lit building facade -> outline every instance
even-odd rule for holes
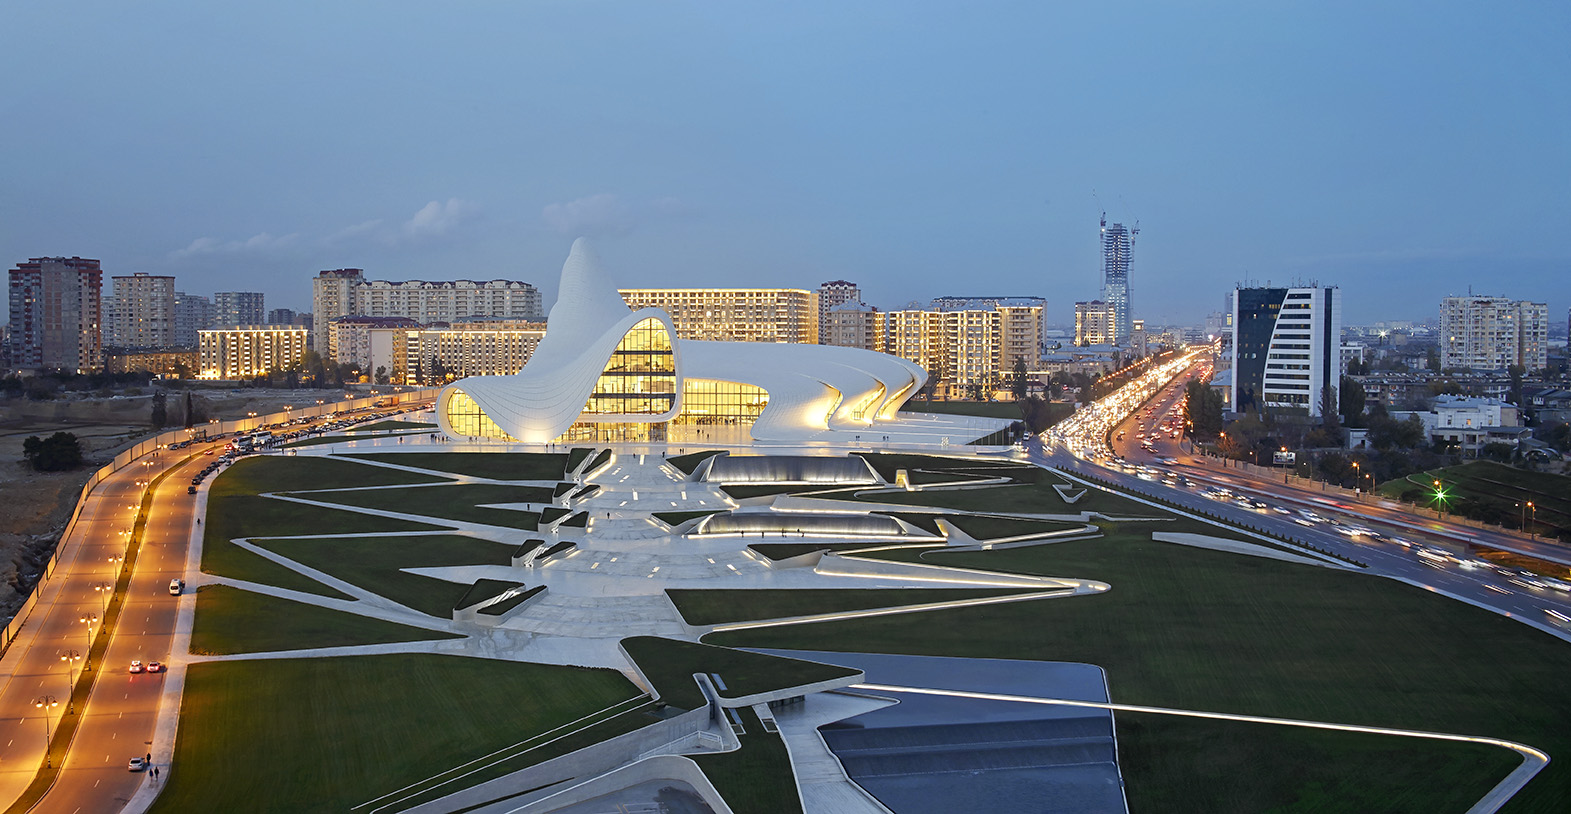
[[[707,289],[622,289],[620,294],[627,306],[635,310],[657,308],[669,315],[679,338],[713,341],[817,344],[819,340],[819,296],[816,292],[799,289]]]
[[[335,348],[335,363],[353,365],[364,373],[371,374],[380,366],[392,370],[397,335],[419,327],[418,323],[406,317],[382,317],[348,316],[333,320],[329,327],[332,333],[331,346]]]
[[[1232,358],[1233,375],[1229,402],[1237,409],[1280,409],[1319,417],[1324,388],[1338,388],[1343,370],[1341,351],[1341,291],[1336,287],[1314,288],[1239,288],[1234,293]]]
[[[829,341],[828,328],[829,315],[832,310],[847,303],[861,304],[861,293],[856,283],[843,280],[836,280],[823,282],[817,290],[818,297],[819,343],[844,346],[840,342]]]
[[[175,278],[138,272],[131,276],[112,276],[113,302],[110,316],[106,317],[108,328],[105,344],[124,349],[166,348],[175,345]]]
[[[820,328],[820,344],[851,347],[880,352],[884,352],[884,315],[875,307],[864,303],[848,301],[835,306],[826,313]]]
[[[539,290],[528,283],[501,279],[485,281],[462,280],[434,282],[420,280],[400,281],[366,280],[359,268],[321,271],[313,281],[313,345],[325,358],[337,359],[336,349],[332,347],[330,325],[334,319],[345,316],[405,317],[421,324],[448,323],[471,318],[494,318],[516,320],[539,321],[542,314]]]
[[[1501,370],[1517,364],[1529,371],[1537,371],[1547,366],[1548,335],[1548,304],[1511,300],[1503,297],[1444,297],[1441,307],[1440,353],[1442,367],[1477,370]]]
[[[109,373],[145,372],[171,378],[189,378],[197,375],[200,368],[200,355],[198,349],[147,349],[125,350],[105,347],[104,356],[105,371]]]
[[[1076,302],[1074,307],[1075,329],[1075,345],[1082,346],[1112,344],[1114,314],[1108,304],[1097,299],[1087,302]]]
[[[701,433],[728,429],[759,441],[849,440],[900,426],[895,414],[926,378],[925,371],[904,360],[858,349],[789,342],[696,340],[681,338],[673,317],[657,307],[632,307],[613,289],[586,243],[580,239],[564,265],[558,301],[552,310],[548,330],[523,370],[514,375],[469,377],[445,387],[436,400],[438,420],[447,435],[536,443],[625,440],[663,442],[676,432]],[[805,311],[808,324],[816,320],[815,308]],[[959,432],[946,427],[922,431]]]
[[[308,331],[304,327],[251,325],[232,328],[212,329],[199,332],[200,378],[229,380],[253,378],[288,369],[302,360],[306,349]]]
[[[8,272],[9,319],[12,365],[23,369],[57,369],[75,373],[90,373],[102,370],[102,273],[99,261],[77,257],[31,258]]]

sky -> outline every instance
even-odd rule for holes
[[[1047,297],[1050,322],[1071,322],[1073,302],[1099,297],[1098,217],[1141,226],[1132,267],[1134,316],[1155,324],[1198,324],[1236,283],[1340,285],[1349,324],[1435,318],[1441,296],[1469,291],[1549,302],[1552,323],[1563,325],[1571,299],[1571,3],[1526,1],[1509,8],[1470,2],[928,2],[501,0],[225,3],[9,1],[0,5],[0,264],[57,255],[99,258],[108,274],[175,274],[180,291],[263,290],[270,308],[310,309],[310,279],[321,268],[360,267],[376,279],[523,279],[540,287],[549,305],[572,238],[588,235],[621,285],[813,287],[834,278],[859,282],[865,301],[886,308],[946,295]]]

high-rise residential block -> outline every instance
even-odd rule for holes
[[[1133,243],[1139,232],[1138,225],[1131,230],[1118,223],[1108,224],[1104,213],[1101,222],[1101,246],[1103,281],[1102,299],[1113,312],[1110,342],[1116,343],[1127,339],[1132,331],[1132,289],[1130,277]]]
[[[1107,302],[1099,300],[1076,302],[1074,308],[1075,330],[1075,344],[1079,346],[1111,344],[1114,333],[1114,312]]]
[[[77,374],[102,370],[102,272],[99,261],[77,257],[31,258],[9,271],[9,319],[13,366],[26,369],[59,369]]]
[[[461,280],[434,282],[415,280],[396,282],[365,279],[361,269],[339,269],[320,272],[313,282],[313,346],[326,358],[335,359],[330,325],[335,319],[345,316],[406,317],[422,324],[445,323],[474,318],[492,318],[539,321],[542,317],[540,293],[534,286],[524,282],[498,279],[486,281]]]
[[[859,348],[883,352],[883,335],[881,315],[876,307],[857,301],[848,301],[831,308],[823,318],[820,327],[820,344]]]
[[[274,325],[299,325],[297,313],[291,309],[283,308],[278,309],[269,309],[267,317],[267,324]]]
[[[856,283],[843,280],[822,282],[817,291],[819,312],[819,344],[836,344],[826,339],[826,329],[829,312],[838,306],[848,303],[861,304],[861,293]]]
[[[1293,288],[1239,288],[1234,292],[1231,403],[1237,411],[1252,408],[1258,410],[1280,409],[1320,417],[1323,397],[1331,395],[1327,388],[1338,388],[1343,370],[1341,347],[1342,304],[1340,290],[1335,287]]]
[[[394,382],[404,384],[438,384],[450,378],[487,375],[510,375],[522,370],[546,332],[546,324],[542,322],[489,319],[459,321],[450,325],[403,330],[372,328],[370,370],[386,366]],[[382,356],[384,347],[390,350],[390,356]]]
[[[215,312],[213,303],[206,297],[175,291],[175,324],[173,332],[173,341],[176,346],[186,348],[197,348],[199,340],[199,332],[214,328]]]
[[[658,308],[669,313],[680,338],[713,341],[732,341],[819,344],[819,312],[817,292],[800,289],[704,289],[624,289],[619,292],[627,305],[633,309]]]
[[[250,325],[199,331],[200,378],[229,380],[253,378],[285,370],[302,360],[306,348],[307,331],[304,327],[286,326]]]
[[[218,328],[227,328],[248,325],[259,325],[265,323],[265,298],[262,292],[217,292],[214,296],[215,318],[214,326]]]
[[[1441,363],[1443,368],[1459,368],[1477,370],[1500,370],[1518,364],[1531,372],[1547,367],[1548,325],[1547,304],[1496,297],[1444,297],[1441,307]]]
[[[111,278],[113,287],[113,308],[110,316],[106,317],[107,326],[105,344],[121,349],[142,349],[167,348],[175,345],[175,278],[139,272],[129,276],[115,276]]]

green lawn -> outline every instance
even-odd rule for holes
[[[787,590],[765,589],[667,589],[667,594],[687,622],[694,625],[712,625],[728,622],[757,620],[1000,596],[1022,593],[1021,589],[801,589]]]
[[[719,693],[725,698],[737,698],[768,691],[804,685],[852,675],[858,672],[843,667],[650,636],[623,638],[621,645],[643,674],[656,689],[660,700],[679,709],[696,709],[706,702],[694,678],[693,673],[715,673],[720,675],[727,687]]]
[[[1036,520],[1023,520],[1000,517],[962,515],[958,516],[945,516],[946,520],[969,535],[980,540],[986,540],[1059,531],[1077,527],[1083,524]]]
[[[189,669],[182,705],[174,766],[153,809],[158,812],[237,811],[344,812],[367,801],[639,694],[619,673],[611,671],[419,654],[335,658],[197,663]]]
[[[475,477],[502,480],[562,480],[568,457],[568,453],[440,453],[412,452],[408,453],[371,453],[343,456],[350,458],[359,458]]]
[[[990,460],[919,454],[899,453],[853,453],[865,459],[886,482],[893,483],[898,470],[937,472],[954,471],[964,472],[975,469],[1002,470],[1006,476],[1015,475],[1031,476],[1040,471],[1037,467],[1000,460]],[[1000,476],[991,473],[990,477]]]
[[[455,638],[459,636],[399,624],[219,585],[209,585],[199,589],[190,647],[193,654],[208,655],[260,652]]]
[[[365,441],[409,435],[418,435],[424,433],[414,432],[390,432],[373,435],[358,435],[330,434],[293,441],[283,444],[281,448],[293,448],[359,441]]]
[[[461,584],[404,572],[403,568],[473,565],[508,565],[514,546],[468,537],[452,535],[403,537],[266,540],[259,544],[279,554],[431,616],[450,619],[455,605],[471,587],[470,583]]]
[[[674,511],[664,512],[654,512],[652,516],[670,526],[674,527],[686,521],[705,516],[718,513],[723,510],[715,510]]]
[[[1461,465],[1434,470],[1381,484],[1379,492],[1397,498],[1405,491],[1420,490],[1425,495],[1418,505],[1433,508],[1432,482],[1440,479],[1451,498],[1447,505],[1461,509],[1467,502],[1491,504],[1497,515],[1489,520],[1507,523],[1515,529],[1524,519],[1520,505],[1532,502],[1536,510],[1525,519],[1541,533],[1547,531],[1552,535],[1571,527],[1571,477],[1530,471],[1491,461],[1472,461]]]
[[[1518,765],[1520,758],[1509,750],[1484,745],[1181,717],[1148,713],[1117,712],[1116,718],[1120,766],[1131,811],[1172,811],[1174,800],[1183,800],[1183,810],[1236,814],[1260,812],[1406,812],[1461,811]],[[1449,807],[1434,809],[1437,785],[1456,791]],[[1365,765],[1386,767],[1382,772],[1366,772]]]
[[[746,731],[740,738],[742,748],[731,752],[699,756],[695,758],[705,775],[720,793],[735,814],[789,814],[802,811],[800,797],[794,781],[790,758],[780,735],[766,731],[756,713],[749,707],[736,710]]]
[[[256,492],[295,488],[328,488],[335,485],[365,486],[405,482],[427,482],[435,479],[416,474],[322,458],[257,457],[243,459],[216,478],[209,492],[201,567],[207,573],[301,591],[342,598],[341,594],[289,569],[230,543],[232,538],[277,535],[368,533],[391,531],[440,530],[440,527],[304,505],[260,496]]]
[[[1151,542],[1148,529],[1128,524],[1103,539],[979,553],[931,553],[925,562],[1108,581],[1114,588],[1104,595],[1049,602],[1014,603],[930,613],[725,633],[706,638],[711,644],[1072,661],[1099,664],[1107,670],[1114,699],[1122,702],[1492,736],[1515,740],[1544,749],[1557,758],[1508,811],[1555,811],[1571,796],[1571,707],[1560,690],[1571,665],[1571,646],[1508,619],[1413,587],[1362,574]],[[1463,810],[1488,789],[1476,786],[1457,787],[1440,774],[1412,792],[1415,811]],[[1348,784],[1377,784],[1411,770],[1403,761],[1372,756],[1349,770]],[[1204,804],[1190,804],[1181,787],[1144,789],[1171,811],[1209,811]],[[1285,806],[1311,791],[1297,786],[1275,804]],[[1246,752],[1272,749],[1270,739],[1238,747]],[[1152,751],[1189,749],[1185,743],[1155,743]]]
[[[381,489],[303,494],[297,496],[307,499],[378,510],[417,514],[428,517],[487,524],[511,528],[533,530],[537,528],[539,515],[533,512],[481,507],[485,504],[550,502],[552,490],[544,487],[516,486],[497,484],[454,484],[394,489]]]
[[[892,503],[961,509],[970,511],[1012,513],[1072,514],[1088,511],[1120,516],[1149,517],[1163,514],[1160,510],[1105,490],[1093,488],[1073,505],[1065,502],[1053,488],[1054,478],[1047,476],[1035,483],[960,490],[933,490],[866,494],[856,499],[866,502]]]

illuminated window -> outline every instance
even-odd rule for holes
[[[716,380],[684,378],[682,396],[682,411],[673,422],[679,424],[712,425],[722,424],[739,425],[752,425],[768,404],[768,393],[762,388],[746,384]]]
[[[675,401],[676,374],[670,335],[662,322],[652,318],[639,321],[623,336],[598,379],[582,413],[598,415],[657,415],[671,411]]]
[[[461,436],[497,438],[511,441],[515,440],[505,432],[462,390],[454,389],[447,403],[446,416],[450,425],[456,434]]]

